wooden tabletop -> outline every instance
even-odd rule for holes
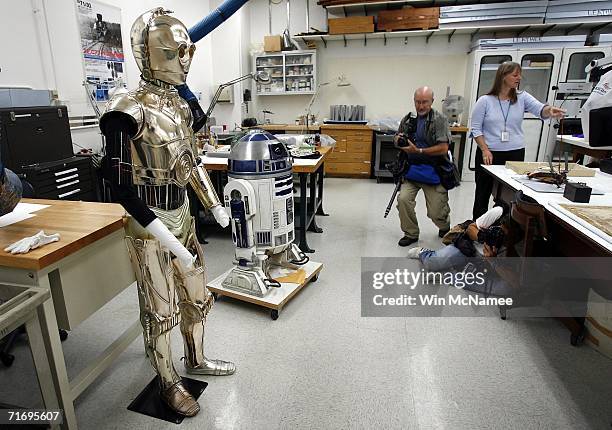
[[[275,124],[260,124],[253,128],[260,128],[269,131],[291,131],[302,132],[306,131],[315,132],[319,132],[321,128],[340,130],[345,129],[358,129],[362,130],[371,128],[366,125],[342,124],[330,124],[310,125],[307,130],[305,125]],[[454,126],[450,127],[450,132],[464,133],[468,132],[470,128],[463,126]]]
[[[374,130],[370,127],[366,125],[362,124],[321,124],[321,129],[330,130],[359,130],[372,131]]]
[[[321,126],[317,125],[312,125],[308,126],[308,128],[304,125],[277,124],[276,124],[264,124],[253,127],[263,129],[269,131],[291,131],[302,132],[306,131],[315,132],[319,132]]]
[[[88,245],[107,236],[116,231],[123,228],[125,210],[119,204],[73,201],[66,201],[35,199],[22,199],[22,202],[50,205],[50,207],[34,212],[34,217],[0,228],[0,266],[34,270],[40,270],[83,248]],[[23,238],[34,235],[43,229],[46,234],[60,233],[60,240],[24,254],[18,254],[14,255],[4,251],[7,246]]]
[[[321,155],[318,159],[294,159],[293,170],[294,173],[314,173],[321,165],[333,148],[328,146],[326,147],[320,147],[317,149]]]
[[[319,147],[317,149],[322,156],[317,159],[294,159],[293,166],[293,173],[312,173],[317,170],[331,151],[333,147]],[[227,163],[228,159],[220,157],[209,157],[203,156],[202,159],[204,166],[207,170],[222,171],[227,171],[228,167]]]

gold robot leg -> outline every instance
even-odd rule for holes
[[[232,375],[235,371],[234,363],[226,361],[206,358],[203,350],[206,317],[214,302],[213,296],[206,287],[205,268],[202,250],[196,238],[194,221],[192,219],[191,226],[185,244],[188,249],[198,256],[191,270],[185,270],[176,259],[172,260],[175,266],[175,283],[179,297],[179,307],[181,314],[180,330],[183,336],[184,343],[185,365],[187,373],[206,375]]]
[[[170,336],[171,329],[179,323],[180,317],[176,302],[176,295],[174,287],[174,277],[169,252],[162,250],[157,240],[145,240],[128,237],[126,240],[131,261],[136,275],[140,306],[140,319],[142,324],[147,356],[160,379],[160,394],[163,401],[172,409],[178,413],[187,416],[195,416],[199,410],[199,406],[197,402],[184,387],[181,380],[174,367],[172,359]]]

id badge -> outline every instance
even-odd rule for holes
[[[506,142],[509,141],[509,132],[507,131],[502,131],[501,136],[501,140],[502,142]]]

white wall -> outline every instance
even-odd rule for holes
[[[317,114],[319,119],[329,116],[329,105],[334,104],[366,104],[366,117],[370,119],[387,116],[402,116],[414,108],[412,97],[414,90],[420,86],[427,85],[433,87],[436,97],[434,108],[438,109],[449,85],[453,94],[464,94],[465,76],[470,39],[468,35],[455,35],[449,44],[447,37],[431,37],[428,44],[425,37],[418,37],[387,39],[387,45],[382,39],[368,40],[366,47],[362,40],[349,40],[346,48],[343,41],[329,41],[326,48],[320,43],[317,50],[318,82],[327,82],[343,73],[352,86],[347,87],[326,86],[322,88],[311,112]],[[293,123],[298,116],[304,114],[311,95],[273,96],[257,96],[253,107],[261,121],[261,109],[273,111],[272,122]],[[251,0],[251,41],[254,46],[262,45],[264,35],[269,35],[268,0]],[[291,2],[291,35],[306,31],[305,2]],[[281,34],[287,23],[286,2],[272,6],[272,34]],[[327,28],[324,9],[316,4],[316,0],[310,0],[309,26],[323,30]]]
[[[24,85],[39,89],[57,89],[59,99],[68,106],[70,116],[92,115],[93,112],[86,97],[82,82],[84,77],[75,4],[75,0],[25,0],[11,2],[11,8],[0,15],[0,38],[3,42],[3,59],[0,65],[0,86]],[[128,88],[135,88],[138,84],[140,74],[131,53],[129,34],[132,23],[138,15],[157,6],[161,6],[175,11],[174,16],[183,21],[188,28],[207,15],[210,9],[208,0],[186,1],[179,2],[166,0],[137,0],[129,2],[118,0],[107,0],[103,3],[121,8],[122,33]],[[212,70],[211,38],[207,37],[198,43],[188,79],[188,84],[194,93],[202,92],[202,105],[206,107],[210,98]],[[99,149],[101,142],[97,128],[73,131],[73,141],[83,146]]]
[[[0,86],[27,86],[36,89],[47,89],[47,80],[44,69],[41,65],[41,50],[37,30],[36,18],[29,1],[21,1],[12,3],[10,14],[5,10],[0,16],[0,40],[2,40],[2,56],[0,60]]]
[[[211,56],[212,68],[212,78],[211,97],[218,85],[232,80],[248,73],[248,69],[243,74],[242,57],[244,39],[249,37],[244,34],[245,22],[248,21],[248,12],[245,6],[217,28],[208,38],[212,46]],[[233,92],[233,103],[218,103],[211,116],[215,117],[217,125],[227,125],[230,130],[237,124],[241,123],[241,112],[242,86],[238,84],[229,89]],[[211,7],[214,8],[221,4],[222,0],[211,0]],[[207,110],[208,102],[202,105]]]

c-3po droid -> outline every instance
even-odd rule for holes
[[[261,130],[253,130],[235,144],[230,153],[228,163],[228,173],[229,181],[224,190],[224,205],[231,219],[232,237],[235,247],[234,267],[222,282],[223,288],[234,290],[260,297],[265,296],[269,288],[280,287],[280,283],[270,277],[270,270],[275,266],[296,269],[310,260],[294,243],[294,211],[292,161],[285,145],[269,133]]]

